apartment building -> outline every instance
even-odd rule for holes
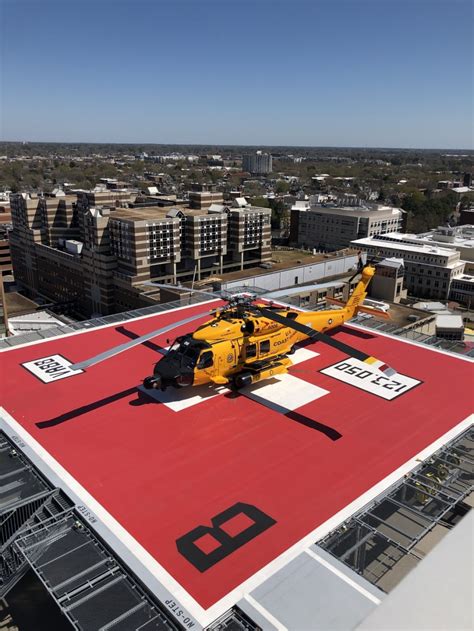
[[[290,230],[290,243],[295,246],[333,251],[347,247],[353,240],[400,230],[403,224],[404,211],[398,208],[377,204],[362,204],[356,199],[353,205],[323,204],[312,206],[308,208],[296,206],[291,209]]]
[[[255,265],[271,261],[271,209],[256,207],[249,205],[241,205],[237,199],[229,210],[228,255],[225,262],[226,271],[231,271],[236,268],[242,270],[251,265]]]
[[[242,166],[243,170],[255,175],[264,175],[272,172],[272,155],[258,150],[256,153],[248,154],[244,154],[242,160]]]
[[[80,228],[80,235],[79,240],[83,242],[82,259],[84,278],[84,309],[86,313],[97,314],[110,314],[116,311],[115,300],[114,273],[117,267],[117,259],[111,251],[109,221],[111,216],[118,208],[135,200],[136,195],[127,190],[93,190],[91,191],[77,191],[77,209]]]
[[[10,206],[9,204],[2,204],[0,200],[0,274],[3,275],[11,274],[12,270],[12,266],[9,241],[8,236],[9,231],[11,228],[11,222],[12,222]]]
[[[143,283],[151,279],[174,283],[247,268],[268,261],[271,257],[270,209],[254,207],[241,200],[232,206],[213,203],[208,208],[198,209],[176,204],[171,206],[142,206],[126,191],[77,191],[76,196],[43,198],[18,195],[12,197],[13,229],[11,233],[12,258],[17,280],[33,295],[38,294],[52,300],[73,305],[76,311],[84,315],[112,313],[151,304],[155,299],[144,294]]]
[[[459,252],[451,249],[431,246],[424,244],[417,245],[408,240],[404,239],[405,235],[401,233],[393,233],[385,235],[378,235],[352,241],[351,246],[366,251],[368,259],[375,257],[379,260],[388,257],[403,258],[405,272],[404,274],[405,286],[409,294],[417,297],[447,300],[450,295],[452,281],[463,275],[465,262],[461,260]]]
[[[11,259],[10,246],[6,229],[0,224],[0,272],[1,276],[12,273],[12,263]]]
[[[110,222],[111,250],[118,262],[117,272],[127,275],[134,284],[152,278],[167,282],[187,281],[193,278],[197,280],[212,274],[238,270],[268,261],[271,257],[270,209],[250,206],[226,206],[222,204],[212,204],[207,211],[177,206],[169,208],[151,207],[136,209],[119,209],[112,214]]]

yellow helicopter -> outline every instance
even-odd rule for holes
[[[178,337],[155,366],[153,374],[144,379],[143,384],[146,389],[180,388],[207,384],[228,385],[236,389],[285,373],[292,364],[290,357],[298,343],[308,339],[322,341],[353,357],[372,365],[389,377],[396,372],[381,361],[324,333],[341,325],[362,310],[384,319],[390,316],[385,312],[362,305],[367,293],[367,287],[376,269],[369,264],[364,267],[360,259],[358,270],[354,276],[360,273],[361,278],[347,301],[341,307],[318,311],[300,311],[289,305],[257,302],[263,298],[246,292],[226,298],[228,304],[214,311],[211,319],[197,328],[194,332]],[[175,328],[203,317],[200,313],[137,338],[84,361],[71,365],[72,370],[84,369]],[[220,296],[213,293],[181,288],[185,291],[203,294],[215,298]],[[267,301],[277,292],[271,292],[264,295]],[[323,285],[304,287],[309,290]],[[150,282],[153,286],[170,287]]]

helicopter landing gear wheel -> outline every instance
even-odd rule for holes
[[[154,375],[153,376],[149,376],[144,379],[143,384],[146,390],[147,389],[157,389],[161,387],[162,388],[161,378]]]
[[[288,352],[287,355],[293,355],[295,353],[296,349],[295,345],[294,347],[293,345]]]
[[[236,391],[252,383],[252,378],[251,373],[247,372],[243,372],[234,376],[232,381],[233,389]]]

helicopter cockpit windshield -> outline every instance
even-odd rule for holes
[[[200,356],[201,350],[210,346],[204,342],[194,340],[191,336],[178,337],[170,348],[168,353],[168,357],[180,357],[182,363],[183,363],[190,368],[194,368],[196,365]]]

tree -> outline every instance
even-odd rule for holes
[[[289,183],[281,180],[279,180],[276,185],[275,192],[278,194],[283,194],[288,192],[290,187]]]
[[[422,232],[446,223],[449,219],[456,207],[457,203],[456,195],[451,191],[441,197],[435,197],[427,198],[419,191],[415,191],[411,195],[407,195],[402,203],[402,208],[408,212],[407,230],[414,232]]]
[[[272,210],[271,223],[272,228],[276,229],[280,228],[281,223],[285,215],[286,211],[286,207],[284,203],[280,200],[273,199],[268,201]]]
[[[252,199],[252,205],[255,206],[268,208],[270,205],[269,201],[267,198],[259,196]]]
[[[469,209],[473,202],[473,199],[471,199],[467,196],[463,196],[460,201],[460,210]]]

